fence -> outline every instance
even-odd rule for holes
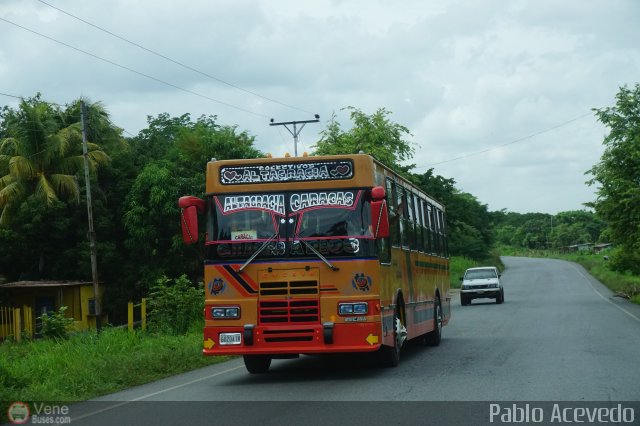
[[[147,321],[146,318],[146,305],[147,299],[142,297],[140,304],[135,304],[135,306],[133,302],[128,302],[128,328],[131,332],[134,328],[134,307],[140,307],[140,320],[135,322],[136,325],[140,323],[142,330],[146,330]]]
[[[8,338],[13,338],[15,341],[20,342],[22,338],[23,334],[33,339],[34,331],[33,315],[31,307],[23,306],[22,308],[4,307],[0,306],[0,341],[4,340]]]

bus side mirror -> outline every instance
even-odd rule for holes
[[[201,199],[191,196],[184,196],[179,198],[178,205],[181,210],[181,222],[183,242],[188,245],[198,241],[198,222],[197,213],[200,212],[200,213],[204,212],[205,206],[205,202]]]
[[[389,226],[388,211],[385,198],[386,194],[384,187],[379,186],[372,188],[371,193],[372,200],[371,207],[373,234],[375,238],[384,238],[389,237]]]

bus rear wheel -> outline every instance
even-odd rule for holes
[[[271,357],[268,355],[243,355],[245,366],[249,373],[254,374],[259,374],[266,373],[270,367],[271,361]]]
[[[426,334],[424,338],[424,343],[428,346],[437,346],[440,344],[442,337],[443,317],[441,301],[437,296],[434,305],[434,330]]]

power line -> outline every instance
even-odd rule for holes
[[[43,34],[6,19],[0,17],[1,20],[22,29],[74,50],[133,73],[187,93],[206,99],[231,108],[254,115],[264,118],[269,118],[268,116],[231,104],[219,100],[193,91],[141,72],[126,66],[117,63],[76,47]]]
[[[68,12],[42,0],[36,0],[66,15],[82,22],[88,25],[134,46],[177,65],[206,77],[228,86],[276,104],[307,113],[314,114],[311,112],[298,107],[281,102],[272,98],[267,97],[253,91],[249,90],[228,82],[205,72],[148,48],[119,35]]]
[[[413,169],[421,169],[438,165],[443,164],[489,152],[499,148],[521,142],[525,140],[530,139],[534,137],[554,130],[564,126],[588,116],[593,114],[589,112],[574,118],[553,126],[545,129],[511,141],[500,145],[487,148],[483,150],[474,152],[438,162],[423,166],[416,167]]]
[[[0,95],[4,95],[5,96],[19,99],[23,99],[23,97],[18,96],[5,93],[1,92],[0,91]]]

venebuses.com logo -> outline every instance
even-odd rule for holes
[[[30,404],[18,401],[10,404],[7,410],[7,417],[11,424],[41,424],[67,424],[71,423],[71,418],[69,414],[69,407],[65,405],[52,404],[41,402],[34,402]]]
[[[30,409],[28,404],[21,402],[14,402],[8,407],[7,412],[7,416],[10,422],[14,424],[24,424],[28,421],[30,414]]]

